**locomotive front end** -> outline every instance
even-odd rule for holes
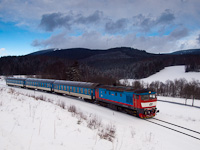
[[[155,116],[157,112],[159,112],[156,107],[157,103],[157,100],[156,93],[149,90],[144,90],[146,91],[141,91],[141,93],[137,93],[134,100],[135,104],[136,108],[137,106],[138,116],[141,118],[151,118]]]

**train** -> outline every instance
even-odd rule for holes
[[[26,78],[6,77],[6,84],[9,86],[16,86],[24,88],[47,91],[49,92],[63,94],[81,98],[88,102],[95,103],[102,106],[110,108],[114,110],[124,112],[140,118],[151,118],[155,116],[159,111],[156,107],[157,103],[157,98],[156,93],[148,89],[135,89],[132,87],[120,86],[108,85],[104,85],[97,83],[86,82],[70,81],[60,80],[46,79],[30,78]]]

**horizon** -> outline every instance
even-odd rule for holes
[[[148,53],[155,54],[168,54],[181,51],[185,51],[196,50],[200,50],[200,48],[193,49],[189,49],[179,50],[167,53],[160,53],[148,52],[145,50],[135,48],[129,47],[116,47],[105,49],[94,49],[86,48],[76,47],[78,48],[74,47],[76,48],[52,48],[37,50],[26,54],[18,55],[12,55],[0,56],[1,59],[1,57],[14,56],[23,56],[35,53],[42,51],[51,50],[57,51],[58,49],[58,51],[61,50],[65,50],[80,49],[85,49],[89,50],[96,51],[100,50],[101,52],[101,50],[104,51],[117,48],[128,48],[135,49],[140,51],[144,51]]]
[[[37,51],[54,48],[63,49],[76,48],[78,47],[90,49],[106,49],[118,47],[130,47],[135,49],[144,50],[149,53],[169,53],[181,50],[198,49],[200,48],[200,24],[199,11],[200,1],[196,0],[168,0],[170,1],[160,0],[141,1],[139,0],[117,0],[113,1],[105,0],[101,1],[97,0],[89,0],[64,1],[55,0],[49,1],[41,0],[29,1],[25,2],[21,0],[14,1],[8,0],[2,0],[0,3],[0,56],[17,56],[29,54]]]

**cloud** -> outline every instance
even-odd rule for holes
[[[158,17],[154,17],[150,14],[147,16],[142,15],[144,14],[138,14],[140,15],[133,16],[133,26],[136,27],[140,28],[142,30],[140,31],[148,32],[154,29],[155,28],[157,28],[158,32],[161,29],[165,29],[166,27],[171,25],[175,19],[175,15],[170,11],[172,10],[166,9],[165,11],[161,13]]]
[[[71,15],[66,15],[64,16],[63,14],[59,13],[53,13],[51,14],[47,14],[43,15],[39,26],[43,28],[44,30],[48,31],[52,31],[56,28],[64,27],[68,29],[72,28],[71,27],[72,22],[73,18],[73,16]]]
[[[188,29],[186,28],[176,28],[172,33],[171,31],[170,37],[176,39],[180,39],[189,35]]]
[[[105,32],[110,34],[121,33],[127,30],[131,31],[136,29],[141,28],[141,31],[148,32],[154,29],[160,32],[160,31],[164,32],[165,28],[171,24],[175,19],[174,14],[168,9],[165,10],[165,11],[161,13],[158,17],[147,17],[141,14],[134,16],[132,20],[131,17],[116,19],[117,20],[112,19],[107,16],[105,16],[103,12],[98,10],[92,13],[87,16],[85,16],[82,14],[76,14],[72,11],[71,10],[68,14],[60,13],[61,12],[57,13],[46,14],[42,15],[42,18],[39,26],[45,30],[45,31],[49,31],[51,32],[58,28],[64,28],[68,30],[69,30],[73,29],[71,28],[78,29],[82,28],[87,29],[89,25],[92,29],[105,31]],[[133,24],[133,26],[130,25]]]
[[[128,19],[124,18],[123,18],[121,19],[120,19],[115,22],[114,22],[111,20],[105,24],[105,31],[109,33],[118,33],[124,30],[125,30],[126,27],[128,22]]]
[[[200,43],[200,35],[190,36],[193,32],[197,32],[199,29],[200,16],[199,18],[199,0],[192,0],[192,3],[188,0],[116,0],[112,1],[108,0],[77,0],[73,1],[53,0],[36,0],[32,1],[16,0],[0,0],[0,17],[2,22],[12,22],[20,28],[32,33],[37,33],[38,37],[32,42],[32,46],[37,47],[59,47],[63,48],[78,47],[84,46],[90,48],[104,48],[120,46],[130,46],[136,48],[145,49],[148,51],[156,52],[160,50],[161,52],[165,51],[169,51],[183,47],[193,47]],[[43,31],[38,31],[38,25]],[[45,40],[38,40],[39,38],[47,38]]]
[[[116,35],[108,34],[103,34],[99,32],[95,31],[86,32],[83,34],[79,36],[71,36],[66,33],[62,33],[51,36],[49,39],[45,40],[37,41],[39,40],[32,42],[37,46],[48,48],[67,48],[80,47],[94,49],[106,49],[114,47],[126,46],[145,50],[149,52],[160,53],[165,53],[173,50],[177,50],[181,49],[184,45],[183,45],[185,42],[185,47],[189,47],[188,46],[192,47],[192,43],[186,43],[187,40],[181,40],[188,37],[189,35],[187,29],[183,28],[179,29],[175,29],[171,34],[163,36],[139,36],[139,37],[134,33],[132,33],[124,35],[120,34]]]
[[[103,16],[103,12],[96,10],[95,12],[87,17],[86,17],[81,14],[79,14],[77,18],[74,22],[74,23],[83,24],[97,23],[101,20]]]
[[[196,39],[199,44],[200,44],[200,34],[199,34],[197,39]]]
[[[66,15],[62,13],[56,13],[46,14],[42,15],[42,18],[39,26],[45,30],[46,31],[54,31],[54,29],[64,27],[66,29],[70,30],[72,26],[76,26],[80,24],[87,26],[89,24],[93,24],[97,23],[102,19],[103,15],[103,13],[97,10],[94,13],[86,17],[81,14],[75,15],[72,11],[70,12]]]
[[[175,16],[174,15],[171,11],[170,9],[166,9],[155,21],[155,24],[166,24],[171,23],[175,20]]]

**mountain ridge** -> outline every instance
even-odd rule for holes
[[[107,56],[105,55],[110,54],[119,54],[114,56],[118,57],[120,53],[126,58],[139,57],[157,56],[162,55],[200,55],[200,49],[196,49],[180,50],[170,53],[157,54],[153,53],[146,52],[145,50],[141,50],[129,47],[114,47],[116,48],[102,49],[94,49],[82,48],[78,48],[60,49],[56,48],[41,50],[28,54],[27,54],[28,56],[32,55],[37,56],[37,55],[54,57],[70,59],[71,60],[79,60],[89,58],[93,56],[102,55],[106,58]],[[126,56],[128,57],[125,57]]]

